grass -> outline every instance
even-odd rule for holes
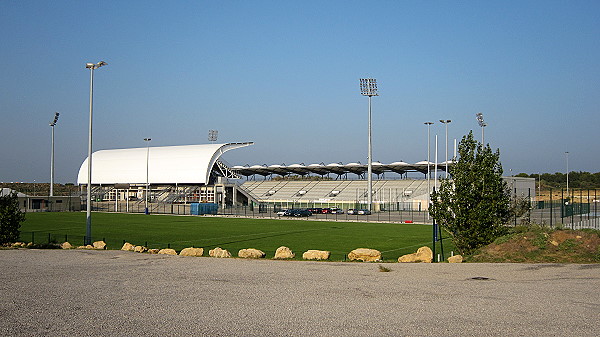
[[[191,246],[211,249],[217,246],[229,250],[235,257],[239,249],[254,248],[262,250],[267,254],[267,258],[272,258],[276,249],[281,246],[287,246],[296,253],[296,259],[301,259],[302,252],[310,249],[331,250],[331,260],[344,260],[346,254],[356,248],[370,248],[379,250],[386,261],[395,260],[402,255],[415,252],[420,246],[431,246],[431,226],[411,224],[369,223],[355,223],[294,220],[228,218],[102,213],[92,213],[92,230],[93,240],[105,240],[109,249],[120,249],[124,241],[137,245],[144,245],[150,248],[172,248],[178,250]],[[86,225],[86,213],[64,213],[28,213],[21,229],[21,240],[27,242],[31,241],[33,231],[35,242],[54,240],[61,242],[66,239],[75,246],[82,244]],[[450,240],[444,240],[446,251],[451,251]]]

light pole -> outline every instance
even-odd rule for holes
[[[481,127],[482,137],[482,146],[484,146],[484,129],[487,125],[488,124],[484,121],[483,114],[480,112],[476,114],[476,118],[480,127]]]
[[[152,138],[144,138],[144,140],[147,144],[146,166],[146,186],[145,205],[145,214],[149,214],[148,207],[149,187],[149,146],[151,139]]]
[[[86,235],[84,244],[91,244],[91,195],[92,173],[92,132],[93,110],[93,82],[94,70],[108,64],[105,61],[101,61],[97,63],[86,63],[86,68],[90,70],[90,87],[89,110],[89,121],[88,144],[88,173],[87,190],[87,194],[86,227]]]
[[[569,151],[565,152],[566,156],[566,184],[567,198],[570,198],[569,191]]]
[[[208,141],[215,143],[218,137],[218,130],[209,130],[208,135]]]
[[[448,178],[448,124],[451,123],[451,120],[438,120],[442,123],[445,124],[445,178]]]
[[[430,199],[430,194],[431,190],[430,185],[430,126],[434,123],[432,122],[426,122],[423,124],[427,125],[427,139],[428,137],[427,146],[427,182],[428,186],[427,195],[427,199],[428,205],[427,203],[428,210],[429,211]],[[429,219],[429,213],[428,211],[428,217]]]
[[[368,96],[368,162],[368,210],[371,211],[372,209],[372,141],[371,112],[371,100],[372,96],[378,96],[376,79],[370,78],[364,78],[360,80],[360,85],[361,95]]]
[[[54,174],[54,126],[55,126],[57,122],[59,117],[59,113],[55,111],[54,120],[49,124],[51,127],[51,161],[50,182],[50,189],[49,196],[53,196]]]

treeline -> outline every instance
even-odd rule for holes
[[[16,191],[32,196],[49,196],[50,187],[50,183],[0,183],[0,188],[9,188]],[[71,183],[65,184],[59,184],[55,183],[54,186],[54,192],[53,190],[55,196],[61,196],[76,195],[79,191],[79,187]]]
[[[600,172],[594,173],[578,171],[569,172],[569,188],[580,188],[591,189],[600,188]],[[516,177],[522,177],[535,178],[537,182],[541,177],[541,182],[542,188],[566,188],[567,178],[565,173],[557,173],[552,174],[548,173],[538,174],[533,174],[519,173]]]

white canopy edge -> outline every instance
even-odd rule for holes
[[[219,157],[224,153],[230,150],[253,145],[253,142],[238,143],[210,144],[135,148],[103,150],[92,153],[92,185],[107,184],[143,184],[147,182],[151,184],[207,184],[209,180],[211,169]],[[80,167],[77,180],[78,184],[87,184],[88,176],[88,158],[86,158]]]

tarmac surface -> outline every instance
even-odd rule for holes
[[[88,335],[93,336],[126,335],[178,336],[188,335],[207,336],[555,336],[598,336],[600,329],[600,265],[524,264],[381,264],[393,271],[380,273],[377,263],[351,263],[226,259],[152,255],[121,251],[49,250],[0,250],[0,336]]]

